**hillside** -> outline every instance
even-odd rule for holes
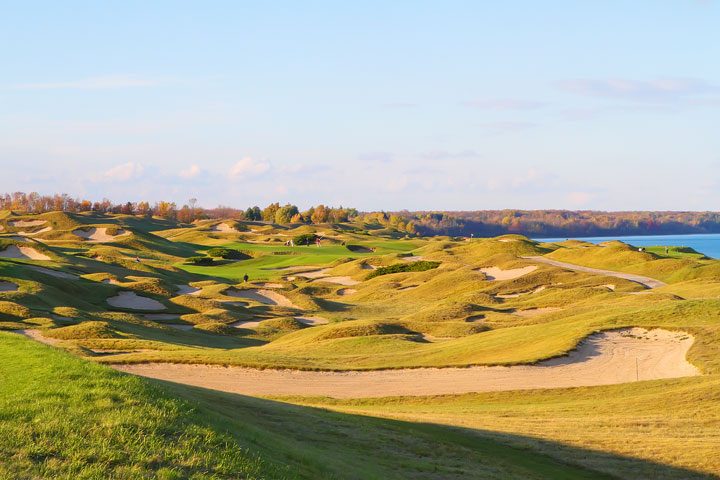
[[[698,255],[678,255],[676,250],[640,251],[618,241],[597,245],[581,242],[539,243],[519,235],[469,239],[445,237],[398,238],[396,230],[365,232],[349,225],[288,225],[220,219],[182,225],[158,218],[52,212],[39,215],[7,215],[0,222],[0,329],[15,332],[0,336],[4,351],[22,360],[4,366],[4,417],[12,419],[6,439],[19,435],[25,418],[41,425],[63,408],[77,409],[78,422],[90,425],[106,410],[112,423],[132,425],[116,434],[48,421],[47,438],[62,445],[61,452],[34,454],[30,444],[19,447],[6,475],[39,475],[54,468],[70,479],[74,472],[132,478],[131,462],[111,462],[109,453],[139,429],[148,428],[160,457],[137,463],[138,476],[162,470],[167,478],[232,478],[232,473],[263,478],[405,478],[400,472],[413,472],[413,478],[465,478],[480,470],[488,478],[711,478],[720,474],[715,432],[720,420],[720,404],[714,394],[720,374],[720,262]],[[186,445],[200,445],[196,460],[189,446],[168,447],[166,438],[192,431]],[[72,385],[65,398],[41,379],[60,378]],[[34,397],[47,398],[47,408],[22,412],[13,406],[31,404]],[[147,380],[111,370],[107,366],[160,380]],[[90,443],[109,446],[101,452],[89,447]],[[695,438],[692,447],[677,438]],[[368,465],[366,456],[383,459]],[[15,393],[11,385],[28,385]]]

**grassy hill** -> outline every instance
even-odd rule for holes
[[[44,449],[35,454],[30,439],[8,455],[5,477],[42,477],[54,467],[67,478],[131,478],[156,475],[162,478],[233,478],[231,472],[258,478],[404,478],[401,472],[413,472],[412,478],[467,478],[480,471],[486,478],[600,478],[601,474],[625,478],[711,478],[720,474],[720,465],[712,453],[720,447],[715,431],[720,424],[720,399],[716,394],[720,368],[720,262],[695,253],[660,247],[642,251],[617,241],[595,246],[582,242],[538,243],[516,234],[487,239],[397,238],[397,232],[363,232],[351,225],[281,226],[257,222],[207,221],[183,227],[161,220],[128,216],[47,214],[26,217],[8,213],[0,221],[0,330],[24,331],[69,352],[72,356],[11,334],[0,335],[3,361],[3,418],[9,419],[5,447],[26,428],[46,427]],[[592,333],[634,326],[692,333],[695,340],[686,357],[704,374],[699,377],[598,387],[438,396],[345,400],[321,398],[260,399],[144,380],[116,373],[98,364],[192,363],[306,370],[365,370],[453,366],[530,364],[570,352]],[[668,284],[654,289],[614,275],[577,271],[533,261],[534,256],[600,269],[648,276]],[[216,259],[211,266],[190,265],[187,260],[219,246],[241,252],[240,260]],[[321,247],[285,244],[301,234],[321,237]],[[125,442],[135,449],[124,461],[111,456]],[[105,236],[83,238],[77,229],[103,229]],[[165,448],[166,443],[188,431],[187,443]],[[100,429],[92,425],[127,425],[127,430]],[[61,452],[49,447],[68,436]],[[149,444],[130,441],[139,431]],[[18,255],[31,249],[47,258]],[[65,396],[59,386],[73,385]]]

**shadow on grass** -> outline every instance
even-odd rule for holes
[[[290,468],[300,478],[377,479],[405,479],[412,478],[445,479],[488,478],[509,479],[599,479],[622,478],[715,479],[720,477],[640,459],[599,451],[584,449],[546,440],[477,429],[454,427],[436,424],[411,422],[345,413],[228,393],[156,380],[151,380],[173,395],[195,402],[208,422],[231,433],[241,446],[260,451],[262,456]],[[601,465],[613,475],[593,469],[590,465]]]

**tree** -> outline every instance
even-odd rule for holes
[[[314,210],[311,216],[312,223],[316,224],[325,223],[328,221],[328,217],[329,213],[326,207],[321,204],[314,208]]]
[[[262,219],[267,222],[273,222],[275,219],[276,212],[281,208],[278,202],[275,203],[272,203],[262,210]]]
[[[290,223],[292,218],[299,213],[297,206],[289,204],[284,205],[286,206],[281,207],[276,211],[275,216],[275,222],[279,224],[286,224]]]

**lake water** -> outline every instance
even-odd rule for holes
[[[686,235],[658,235],[636,236],[594,237],[578,237],[573,239],[585,241],[593,243],[599,243],[612,240],[618,240],[638,247],[645,246],[679,246],[690,247],[701,253],[713,258],[720,258],[720,234],[688,234]],[[536,238],[537,241],[556,242],[567,240],[567,238]]]

